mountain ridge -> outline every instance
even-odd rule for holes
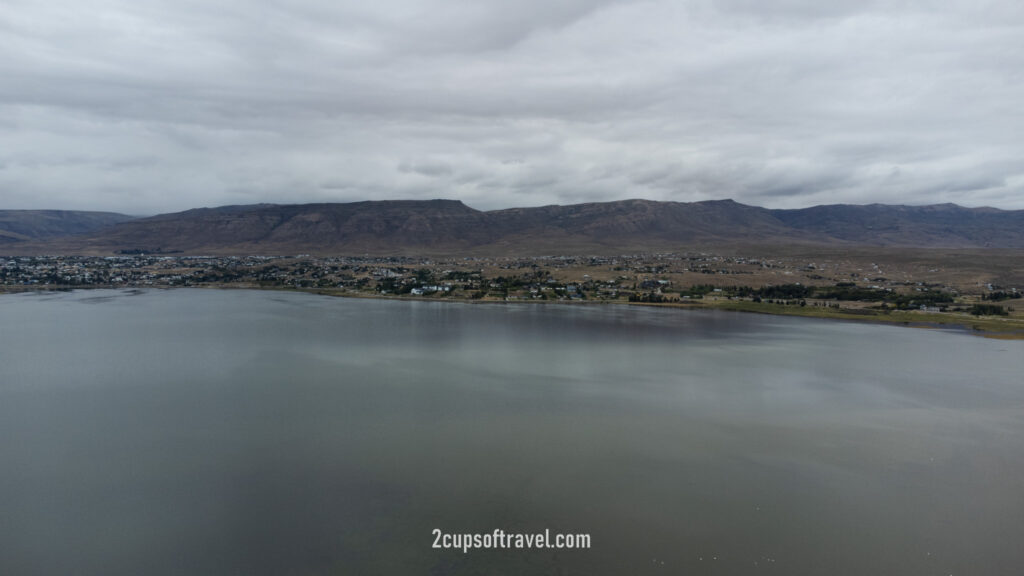
[[[1024,210],[1009,211],[992,208],[967,208],[952,204],[918,206],[874,204],[862,205],[837,204],[798,209],[770,209],[738,203],[730,199],[688,203],[638,199],[480,211],[454,199],[392,200],[334,203],[236,205],[198,208],[143,218],[126,217],[71,234],[32,235],[23,233],[0,244],[0,250],[13,253],[136,253],[281,254],[307,253],[330,254],[551,254],[575,252],[663,251],[724,244],[812,244],[836,246],[894,246],[948,248],[1024,248]]]
[[[51,210],[0,210],[0,246],[7,242],[14,242],[54,238],[91,232],[112,224],[131,220],[135,217],[117,213],[93,211]]]

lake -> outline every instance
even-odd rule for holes
[[[301,574],[810,574],[1022,574],[1024,561],[1024,343],[983,339],[966,333],[725,312],[600,305],[483,304],[345,299],[277,291],[183,289],[167,291],[86,291],[0,295],[0,575]],[[453,534],[544,532],[590,535],[590,549],[434,549],[434,529]]]

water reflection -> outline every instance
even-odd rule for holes
[[[921,330],[737,314],[602,306],[477,305],[347,300],[274,292],[181,290],[138,293],[73,292],[42,298],[25,295],[0,297],[0,460],[6,464],[0,482],[0,573],[159,574],[497,573],[566,574],[711,574],[1018,573],[1024,554],[1018,544],[1024,528],[1024,392],[1018,381],[1024,365],[1016,344]],[[595,547],[588,551],[442,551],[430,549],[434,527],[451,532],[555,531],[591,533]]]

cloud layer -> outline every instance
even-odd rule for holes
[[[827,203],[943,203],[1024,209],[1024,4],[1014,1],[920,2],[700,0],[680,1],[525,0],[520,2],[442,1],[355,3],[322,0],[241,2],[90,0],[40,2],[9,0],[0,22],[0,208],[100,209],[143,214],[236,203],[341,201],[402,198],[457,198],[478,209],[636,198],[685,201],[727,198],[768,207],[799,207]]]

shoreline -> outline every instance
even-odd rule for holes
[[[379,299],[398,301],[453,302],[476,304],[596,305],[618,305],[701,310],[718,310],[779,316],[788,316],[893,325],[922,329],[941,330],[955,330],[991,339],[1012,340],[1024,340],[1024,320],[989,316],[977,317],[962,313],[948,312],[944,313],[892,310],[884,312],[868,311],[864,309],[803,307],[735,300],[694,301],[657,303],[614,300],[588,300],[576,301],[475,299],[415,296],[398,296],[348,293],[323,289],[279,288],[283,290],[337,297]],[[224,289],[234,289],[234,286],[223,286]],[[255,288],[260,289],[280,289],[276,288]]]
[[[698,310],[720,310],[736,312],[860,322],[936,330],[954,330],[990,339],[1009,340],[1024,340],[1024,319],[989,316],[973,316],[963,313],[889,310],[882,311],[860,308],[824,308],[762,303],[740,300],[718,300],[659,303],[606,300],[510,300],[417,296],[398,296],[351,292],[318,288],[305,288],[228,284],[211,284],[198,286],[171,287],[105,286],[75,287],[28,287],[12,290],[10,286],[0,287],[0,295],[36,292],[69,292],[77,290],[161,290],[182,289],[263,290],[304,293],[343,298],[430,302],[454,302],[476,304],[605,305],[619,305]]]

